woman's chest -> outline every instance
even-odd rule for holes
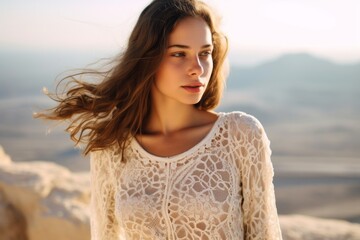
[[[125,228],[136,226],[142,228],[141,232],[146,231],[164,232],[165,229],[172,228],[179,228],[196,224],[203,223],[203,232],[212,228],[226,223],[230,219],[234,219],[230,215],[239,215],[239,208],[241,200],[240,191],[239,175],[235,165],[228,155],[219,156],[212,154],[192,158],[185,162],[148,162],[144,161],[134,162],[124,168],[118,182],[116,197],[116,214],[123,224]]]

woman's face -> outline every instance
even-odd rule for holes
[[[167,101],[175,101],[184,104],[195,104],[199,102],[207,86],[212,73],[213,67],[212,50],[213,52],[212,35],[210,29],[206,22],[202,18],[188,17],[179,22],[169,36],[168,46],[164,57],[156,74],[152,92],[154,98],[162,102]]]

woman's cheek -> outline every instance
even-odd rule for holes
[[[170,62],[168,66],[170,70],[171,69],[173,71],[181,70],[184,66],[184,62],[182,61],[174,61]]]

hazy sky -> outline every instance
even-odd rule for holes
[[[360,59],[360,0],[354,0],[209,0],[205,1],[216,7],[223,18],[223,30],[230,38],[231,54],[239,56],[239,62],[249,63],[254,62],[286,52],[296,52],[305,51],[341,62],[351,62]],[[150,1],[144,0],[66,0],[59,1],[38,0],[0,0],[0,48],[7,48],[53,50],[77,49],[82,50],[118,51],[124,44],[134,23],[140,12]]]

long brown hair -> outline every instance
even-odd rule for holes
[[[200,17],[209,25],[212,35],[214,49],[212,54],[213,60],[213,72],[206,90],[202,98],[194,107],[203,110],[210,110],[215,108],[219,103],[223,89],[225,77],[223,67],[226,56],[228,45],[226,37],[219,30],[219,19],[205,3],[197,0],[154,0],[143,10],[129,38],[127,47],[123,54],[113,60],[113,67],[108,71],[85,70],[66,77],[61,80],[69,80],[61,95],[58,91],[58,85],[54,94],[47,95],[58,103],[56,106],[35,115],[34,117],[53,120],[66,120],[71,121],[66,129],[70,134],[71,138],[77,145],[81,142],[85,144],[84,154],[87,155],[91,151],[104,149],[117,142],[123,150],[131,136],[141,133],[151,110],[151,87],[157,70],[166,50],[169,35],[180,20],[186,17]],[[90,76],[95,75],[101,78],[101,82],[95,83],[80,80],[79,77]]]

